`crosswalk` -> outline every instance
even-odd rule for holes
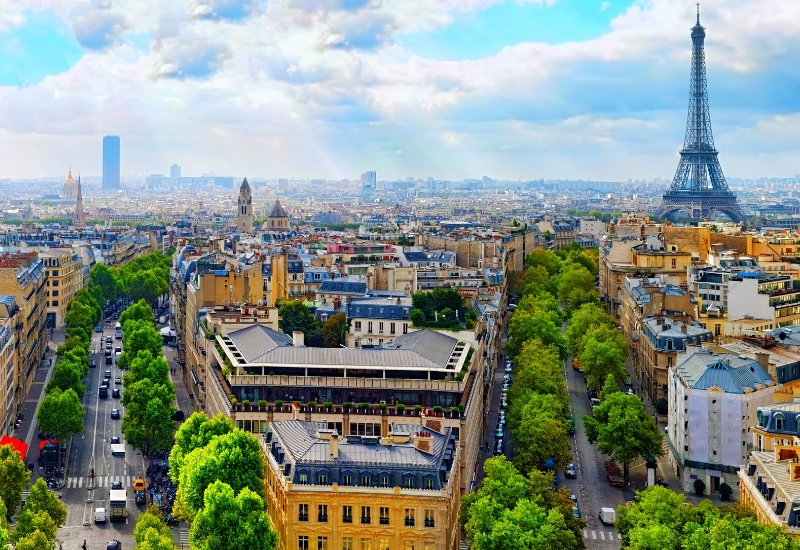
[[[189,537],[189,529],[179,529],[180,549],[183,550],[190,550]]]
[[[114,481],[118,481],[122,482],[124,488],[132,487],[134,476],[126,475],[128,476],[96,476],[94,486],[98,488],[103,487],[110,487]],[[91,486],[90,479],[85,476],[73,476],[66,479],[65,488],[72,489],[83,488]]]
[[[612,530],[607,532],[583,529],[583,534],[585,539],[598,540],[602,540],[615,541],[615,534]],[[618,535],[616,535],[616,539],[620,539]]]

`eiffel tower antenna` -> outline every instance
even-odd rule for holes
[[[663,201],[657,212],[660,217],[669,217],[680,211],[688,213],[690,218],[695,219],[711,218],[714,214],[723,213],[737,223],[746,223],[746,217],[729,189],[717,157],[718,153],[714,145],[708,101],[705,57],[704,50],[705,28],[701,26],[699,16],[699,4],[697,4],[697,23],[690,31],[693,45],[690,85],[690,96],[684,145],[680,153],[681,158],[670,188],[663,196]]]

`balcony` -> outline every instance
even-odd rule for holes
[[[328,516],[326,515],[318,515],[318,522],[321,523],[327,523],[328,521]]]
[[[369,525],[371,522],[371,517],[368,516],[364,517],[362,515],[361,520],[361,524],[365,525]]]
[[[390,521],[388,517],[381,517],[380,520],[380,525],[389,525],[390,523]]]
[[[427,528],[435,528],[435,520],[431,519],[426,519],[424,523],[424,526]]]
[[[405,521],[405,526],[408,527],[414,527],[415,525],[415,519],[413,518],[406,518]]]
[[[308,522],[308,518],[309,518],[308,514],[299,514],[298,517],[298,521],[303,522]]]
[[[352,524],[353,520],[352,516],[343,516],[342,518],[342,522],[346,524]]]

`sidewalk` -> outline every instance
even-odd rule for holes
[[[176,394],[176,407],[183,412],[187,418],[193,413],[198,411],[196,399],[191,398],[186,383],[185,376],[185,372],[176,361],[176,352],[175,348],[164,346],[163,351],[164,356],[170,367],[170,377],[175,386]]]
[[[32,484],[43,474],[43,470],[38,466],[39,451],[38,424],[36,420],[36,414],[46,385],[50,378],[52,371],[52,365],[55,361],[55,349],[65,341],[62,329],[53,329],[53,340],[48,340],[44,358],[37,367],[31,387],[22,407],[23,418],[19,428],[14,429],[13,436],[23,440],[28,444],[28,450],[24,460],[26,464],[34,464],[31,480]],[[45,331],[45,335],[49,337],[49,331]]]

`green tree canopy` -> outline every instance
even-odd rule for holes
[[[528,255],[525,259],[524,264],[526,268],[540,266],[544,267],[547,271],[550,277],[560,274],[562,261],[555,253],[549,250],[537,250]]]
[[[40,512],[44,512],[48,514],[56,526],[60,527],[65,524],[67,517],[67,510],[55,492],[49,489],[44,478],[40,477],[31,487],[29,495],[22,509],[23,511]]]
[[[566,332],[567,340],[570,348],[575,355],[579,356],[582,351],[585,337],[589,330],[601,325],[605,325],[613,329],[615,322],[613,318],[609,315],[596,303],[585,303],[572,312]]]
[[[0,448],[0,502],[4,503],[5,507],[5,518],[10,518],[22,501],[22,491],[27,486],[30,481],[30,473],[27,469],[23,460],[12,446],[3,444]],[[1,522],[0,527],[4,527]]]
[[[612,340],[597,340],[590,331],[584,343],[583,350],[579,357],[580,362],[587,379],[587,385],[592,388],[598,388],[611,374],[618,380],[623,380],[626,376],[624,351]]]
[[[52,376],[45,389],[45,393],[49,393],[52,389],[57,388],[61,390],[73,389],[81,400],[85,393],[85,387],[82,381],[83,373],[83,367],[72,362],[63,359],[58,361],[53,369]]]
[[[83,432],[85,411],[77,394],[72,388],[63,391],[58,388],[52,388],[50,392],[46,394],[41,403],[37,415],[37,420],[41,430],[51,434],[62,443],[70,435]]]
[[[177,423],[171,417],[177,409],[173,405],[175,390],[173,384],[155,384],[145,378],[125,387],[125,391],[122,395],[122,403],[126,408],[122,418],[121,429],[126,441],[134,448],[149,456],[156,452],[165,451],[171,448],[173,434]]]
[[[532,394],[522,409],[519,423],[517,427],[511,429],[511,437],[515,451],[513,462],[520,471],[530,471],[536,468],[541,468],[546,461],[554,458],[557,469],[563,469],[571,460],[570,447],[565,421],[556,396],[550,395]]]
[[[280,302],[279,311],[279,328],[285,333],[292,336],[294,331],[299,331],[303,332],[306,345],[310,345],[312,341],[319,333],[320,329],[317,320],[307,307],[301,301],[289,300],[285,300]]]
[[[598,293],[595,286],[595,276],[581,264],[577,263],[569,263],[563,268],[560,278],[558,297],[560,301],[564,304],[568,312],[576,309],[586,303],[596,303],[599,297]]]
[[[584,416],[585,429],[587,437],[591,443],[597,442],[599,451],[622,464],[624,477],[628,478],[628,466],[638,458],[657,457],[663,455],[662,442],[662,435],[653,417],[647,414],[639,397],[618,392],[606,396],[600,405],[594,409],[593,416]]]
[[[412,294],[412,307],[422,310],[429,320],[434,317],[434,312],[439,312],[448,308],[452,311],[459,310],[462,314],[465,309],[464,300],[460,293],[454,289],[447,289],[438,287],[430,292],[417,292]]]
[[[58,526],[46,511],[42,510],[28,510],[24,509],[17,515],[17,522],[12,533],[12,539],[17,542],[21,541],[29,537],[38,531],[44,535],[48,544],[39,548],[52,548],[55,542]]]
[[[545,311],[533,311],[518,308],[512,316],[509,325],[509,338],[505,346],[509,358],[515,361],[519,355],[524,343],[531,340],[538,339],[544,346],[550,346],[558,351],[560,359],[566,358],[567,352],[567,343],[560,329],[560,324],[555,323],[552,315]]]
[[[150,351],[145,349],[140,351],[131,362],[129,367],[129,371],[123,375],[123,384],[127,387],[132,385],[141,380],[148,379],[152,384],[172,385],[169,375],[170,368],[168,363],[159,353],[156,357]]]
[[[238,494],[226,483],[216,481],[209,485],[204,494],[204,505],[197,515],[190,529],[190,543],[195,550],[273,550],[277,544],[277,536],[265,511],[263,497],[244,486]]]
[[[151,307],[145,300],[138,300],[133,304],[126,308],[120,316],[119,321],[124,330],[128,330],[125,328],[127,320],[135,320],[146,321],[155,326],[156,324],[156,320]]]
[[[176,514],[185,519],[193,519],[203,506],[205,492],[208,486],[218,480],[230,485],[236,493],[247,487],[263,498],[264,492],[265,463],[259,443],[253,435],[235,428],[232,432],[213,438],[207,446],[196,449],[186,455],[180,476],[176,498]]]
[[[169,475],[174,482],[178,484],[182,467],[187,455],[196,449],[206,447],[215,437],[232,432],[234,427],[230,419],[221,413],[209,419],[203,412],[193,413],[181,426],[175,436],[175,442],[169,455]]]
[[[346,331],[347,321],[346,314],[342,312],[333,315],[326,320],[321,330],[321,334],[324,346],[328,348],[338,348],[343,342],[345,329]]]
[[[94,285],[98,287],[102,290],[105,300],[113,301],[117,299],[118,293],[118,284],[116,279],[109,268],[104,264],[97,264],[90,270],[90,285]]]
[[[96,323],[94,319],[95,315],[95,311],[90,307],[79,301],[72,300],[67,307],[65,318],[66,325],[72,329],[82,328],[86,335],[91,334]]]
[[[53,547],[55,542],[55,533],[52,538],[47,535],[49,534],[37,529],[28,533],[15,544],[15,550],[40,550]],[[41,520],[41,526],[45,529],[49,529],[51,524],[47,521],[48,516],[45,514],[34,519]]]
[[[158,507],[152,505],[145,513],[140,515],[134,529],[134,539],[140,549],[149,544],[154,550],[164,543],[165,539],[168,542],[167,550],[172,550],[173,546],[169,527],[166,523],[164,517]]]
[[[511,399],[513,402],[515,393],[524,388],[530,389],[538,393],[549,394],[566,397],[566,385],[562,373],[563,366],[558,350],[552,346],[547,346],[537,339],[532,339],[524,343],[514,366],[514,383],[510,392]]]

